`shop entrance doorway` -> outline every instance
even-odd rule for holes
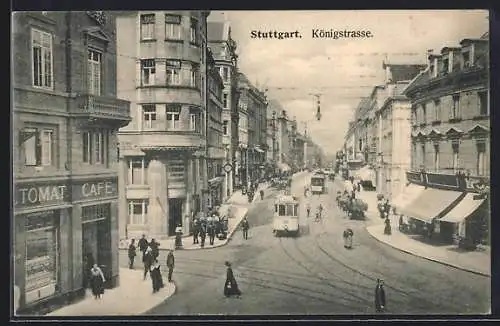
[[[173,199],[169,199],[169,212],[168,216],[169,220],[168,222],[169,228],[168,233],[169,231],[169,236],[171,236],[175,235],[175,228],[180,224],[182,227],[182,208],[184,200],[185,199],[179,198],[171,198]]]

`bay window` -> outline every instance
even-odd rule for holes
[[[155,59],[144,59],[142,60],[141,61],[141,67],[142,85],[145,86],[154,85],[155,83],[155,76],[156,72],[155,65]]]
[[[181,83],[181,61],[177,60],[167,60],[166,65],[166,79],[167,85],[180,85]]]
[[[53,87],[53,51],[52,34],[33,29],[31,32],[32,63],[33,85],[38,87],[51,88]]]
[[[180,128],[180,118],[181,106],[177,104],[167,104],[166,110],[167,126],[167,130],[176,130]]]
[[[165,17],[165,31],[166,39],[169,40],[181,40],[181,21],[182,17],[178,15],[166,14]]]
[[[156,127],[157,114],[156,113],[156,105],[154,104],[144,104],[143,106],[142,104],[143,118],[143,128],[146,129],[151,129],[155,127]]]
[[[88,75],[87,74],[88,84],[88,90],[90,94],[97,95],[101,95],[101,79],[102,65],[101,67],[102,61],[102,53],[94,50],[88,50],[88,65],[87,69]]]

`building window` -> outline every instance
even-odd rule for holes
[[[143,106],[142,104],[143,116],[143,127],[146,129],[151,129],[155,127],[156,127],[157,114],[156,113],[156,105],[152,104],[144,104]]]
[[[97,205],[91,205],[82,207],[81,215],[82,219],[82,223],[86,223],[98,221],[103,220],[110,217],[111,214],[110,209],[110,204],[99,204]]]
[[[87,163],[91,163],[92,143],[92,136],[91,132],[83,132],[83,162]]]
[[[101,95],[101,69],[102,55],[100,52],[93,50],[88,50],[88,89],[90,94],[97,95]]]
[[[145,60],[141,60],[142,84],[144,86],[155,85],[155,72],[156,74],[155,65],[155,60],[153,59],[143,59]]]
[[[166,73],[167,85],[180,85],[181,83],[181,61],[177,60],[167,60],[166,67]]]
[[[453,171],[456,172],[459,170],[459,143],[457,142],[453,142],[452,145],[452,163]]]
[[[52,165],[54,154],[54,148],[53,144],[54,140],[54,134],[53,130],[49,129],[25,128],[20,134],[20,139],[21,145],[24,155],[25,166],[48,166]]]
[[[434,103],[434,109],[435,107],[434,114],[434,121],[440,121],[441,119],[441,104],[440,100],[435,100]]]
[[[48,33],[33,29],[31,34],[32,38],[31,43],[33,60],[32,64],[33,74],[33,85],[39,87],[53,88],[53,76],[52,53],[52,35]]]
[[[443,59],[442,64],[442,69],[441,73],[444,75],[448,74],[449,70],[449,59]]]
[[[136,158],[131,158],[129,161],[129,168],[128,175],[129,177],[128,184],[137,185],[142,185],[147,184],[146,179],[147,172],[146,167],[147,169],[146,163],[144,157],[140,157]]]
[[[415,158],[417,157],[417,145],[416,143],[412,143],[412,150],[411,161],[412,169],[414,169],[418,166],[416,166],[416,162]]]
[[[434,171],[437,172],[439,171],[439,146],[438,144],[434,144]]]
[[[200,114],[198,109],[196,109],[190,108],[189,119],[189,129],[192,131],[200,132],[199,120]]]
[[[53,211],[48,211],[43,213],[38,213],[26,216],[25,224],[26,236],[26,251],[25,266],[26,270],[25,299],[26,303],[30,303],[55,294],[58,277],[57,273],[58,269],[59,256],[58,247],[58,224],[57,217]],[[39,290],[44,288],[44,291]]]
[[[426,143],[422,143],[421,146],[421,167],[424,168],[425,168],[426,164],[426,154],[425,149],[426,151],[425,144]]]
[[[141,24],[141,40],[153,40],[155,37],[155,15],[153,14],[146,14],[140,16]]]
[[[230,77],[229,74],[229,67],[222,67],[222,74],[223,80],[224,82],[228,82]]]
[[[182,17],[178,15],[165,14],[165,31],[166,39],[175,40],[180,40],[181,38],[181,21]]]
[[[184,182],[185,180],[185,166],[184,161],[180,160],[172,160],[168,162],[168,181],[171,182]]]
[[[198,44],[198,23],[196,19],[192,18],[191,17],[190,26],[190,42],[194,44]]]
[[[471,67],[470,56],[470,52],[468,51],[462,53],[462,58],[464,66],[464,68],[468,68]]]
[[[176,130],[180,128],[180,118],[181,106],[176,104],[167,104],[166,112],[167,124],[167,130]]]
[[[105,154],[104,147],[105,147],[103,133],[97,131],[94,135],[94,148],[95,152],[94,153],[95,157],[94,158],[94,162],[100,164],[104,163],[104,152]]]
[[[476,171],[477,175],[482,176],[486,175],[487,173],[487,169],[485,157],[486,150],[486,146],[484,142],[479,142],[481,143],[477,143],[477,160]]]
[[[190,86],[193,87],[199,87],[198,83],[199,77],[199,66],[195,64],[193,64],[191,68],[190,75]]]
[[[147,224],[147,216],[149,203],[148,200],[133,200],[135,201],[130,201],[128,202],[129,208],[129,223],[127,224],[136,225],[142,225]]]
[[[229,94],[225,93],[223,95],[223,106],[224,108],[228,108],[228,95]]]
[[[489,105],[488,98],[488,93],[485,91],[481,92],[478,92],[479,104],[479,114],[482,116],[486,116],[489,114],[488,109]]]
[[[422,104],[422,119],[421,123],[424,124],[426,124],[427,120],[427,109],[426,104]]]
[[[460,98],[459,94],[456,94],[452,96],[452,100],[451,117],[453,119],[458,119],[459,117],[460,111],[459,113],[460,105]]]
[[[227,136],[228,134],[228,122],[229,121],[225,120],[223,122],[223,134]]]

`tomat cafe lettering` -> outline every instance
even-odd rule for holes
[[[15,203],[16,206],[33,206],[38,204],[51,203],[64,202],[67,196],[67,189],[66,185],[45,185],[43,186],[36,186],[18,187],[16,192]]]
[[[73,188],[73,200],[84,199],[97,198],[113,196],[117,195],[117,187],[116,181],[99,181],[97,182],[91,182],[75,185]]]

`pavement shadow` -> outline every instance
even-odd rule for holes
[[[481,248],[471,249],[461,248],[457,246],[452,246],[446,249],[448,250],[448,251],[460,253],[468,253],[475,252],[487,254],[487,250],[485,248]]]
[[[450,243],[437,238],[429,238],[428,236],[422,235],[413,235],[409,234],[411,235],[406,235],[411,239],[417,241],[424,244],[433,246],[442,247],[450,246],[452,244]]]

